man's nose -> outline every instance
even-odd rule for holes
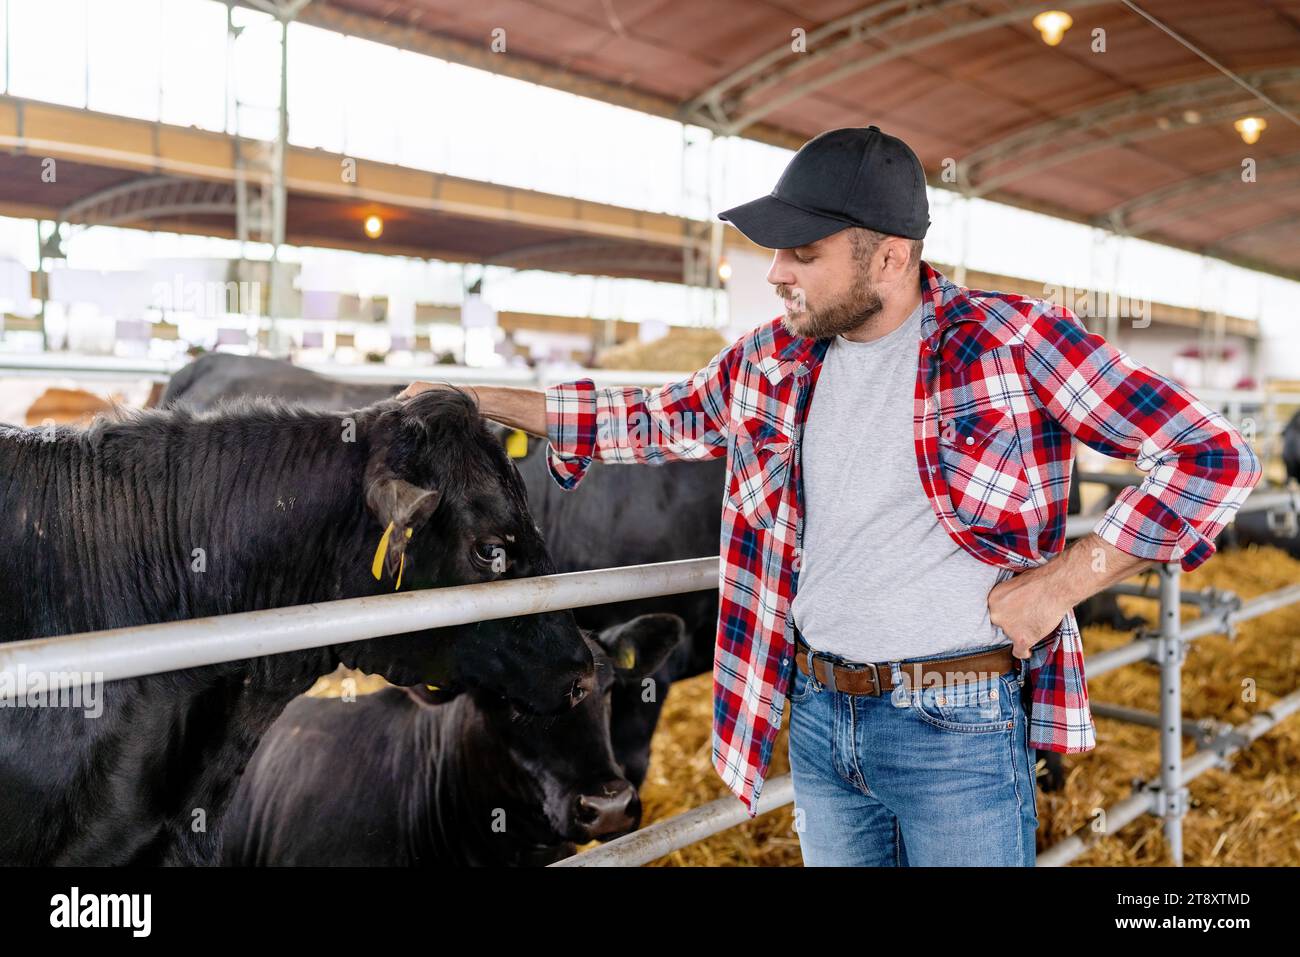
[[[789,261],[787,256],[783,255],[786,251],[776,249],[769,269],[766,275],[766,280],[774,286],[783,284],[794,285],[794,278],[789,267]]]

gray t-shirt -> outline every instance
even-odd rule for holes
[[[837,335],[826,351],[801,441],[804,496],[803,552],[797,591],[791,610],[796,625],[811,648],[858,662],[874,662],[943,654],[973,647],[1010,643],[1005,633],[990,622],[986,597],[999,578],[1000,568],[982,562],[963,550],[939,523],[919,478],[914,441],[914,397],[922,314],[920,306],[897,330],[871,342],[856,342]]]

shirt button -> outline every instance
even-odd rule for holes
[[[989,696],[990,700],[998,700],[998,693],[996,689],[995,689],[990,692]]]
[[[965,440],[965,444],[969,446],[969,445],[973,445],[975,441],[973,436],[968,436]]]
[[[939,695],[936,699],[937,704],[942,705],[946,704],[946,699],[944,695]]]

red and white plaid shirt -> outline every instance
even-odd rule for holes
[[[1262,475],[1258,458],[1225,418],[1085,328],[1070,311],[1039,299],[959,288],[923,261],[921,268],[923,316],[915,391],[914,432],[919,476],[938,520],[962,549],[1011,573],[1044,563],[1063,549],[1074,437],[1105,454],[1133,462],[1147,475],[1139,486],[1126,488],[1094,528],[1101,538],[1131,555],[1195,568],[1214,552],[1214,539]],[[598,388],[587,378],[546,389],[550,472],[563,489],[576,487],[593,457],[609,463],[650,463],[728,456],[728,482],[722,513],[719,622],[714,664],[713,764],[721,777],[754,816],[794,670],[790,604],[797,586],[802,520],[802,486],[798,445],[828,340],[792,336],[777,318],[735,341],[692,377],[656,388]],[[1068,753],[1095,748],[1078,625],[1072,611],[1032,653],[1031,747]],[[861,556],[859,560],[906,560],[906,556]],[[844,429],[871,427],[869,423],[844,422]]]

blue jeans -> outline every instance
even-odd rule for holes
[[[1017,659],[1009,672],[944,686],[903,687],[898,661],[890,663],[895,692],[878,697],[833,691],[796,668],[790,699],[789,753],[795,801],[795,825],[805,866],[1033,866],[1038,818],[1033,759],[1021,689],[1028,675],[1028,660]],[[933,655],[906,661],[936,660],[954,655]],[[961,652],[968,655],[996,646]]]

